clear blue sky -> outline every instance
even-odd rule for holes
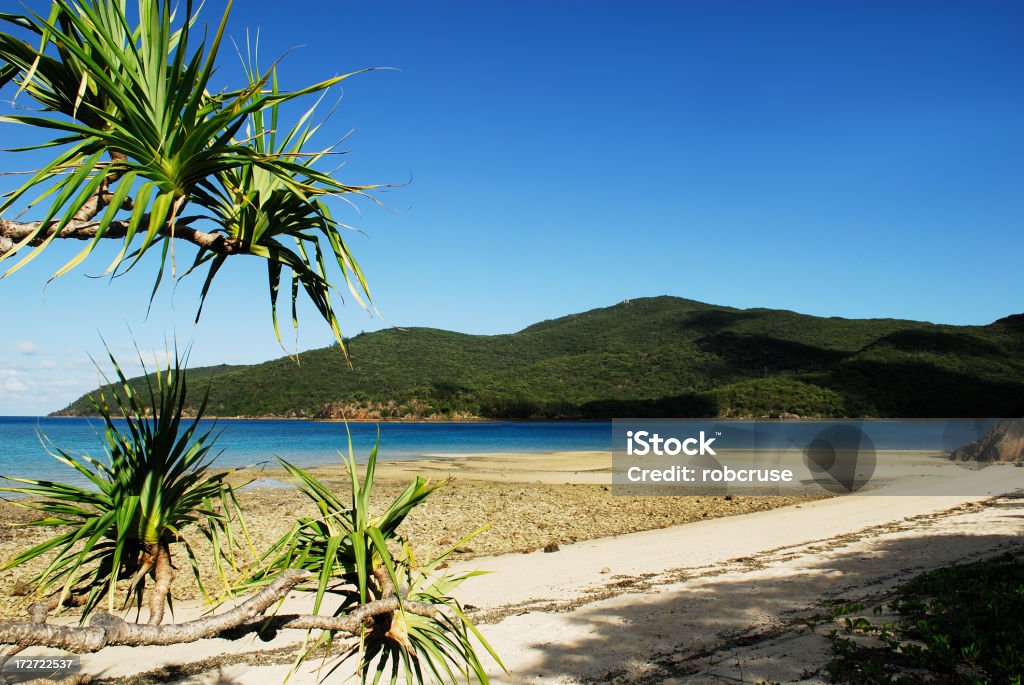
[[[1024,4],[1013,2],[765,2],[267,3],[239,0],[228,32],[243,41],[246,29],[260,29],[262,54],[271,59],[295,47],[282,64],[282,82],[295,86],[364,67],[397,66],[349,80],[338,112],[325,129],[324,142],[353,129],[343,181],[409,184],[381,195],[389,211],[365,203],[346,218],[365,232],[349,241],[366,270],[382,318],[371,318],[350,303],[341,312],[349,334],[388,325],[431,326],[476,333],[510,332],[541,320],[642,296],[668,294],[731,306],[784,308],[819,315],[904,318],[977,325],[1023,310],[1020,261],[1024,251],[1024,50],[1019,34]],[[193,364],[253,362],[281,355],[269,324],[264,271],[240,258],[220,277],[198,329],[191,324],[199,281],[163,289],[147,319],[148,274],[141,272],[113,282],[85,278],[106,266],[100,257],[41,291],[45,279],[79,245],[67,245],[0,284],[0,414],[35,414],[59,408],[96,382],[85,354],[102,352],[99,333],[123,356],[133,336],[144,350],[160,349],[166,336],[194,342]],[[297,346],[302,350],[331,342],[326,327],[307,310]],[[236,84],[237,59],[226,49],[219,80]],[[224,2],[209,0],[203,16],[215,24]],[[24,160],[5,153],[0,168],[22,169]],[[4,125],[0,145],[10,146],[21,132]]]

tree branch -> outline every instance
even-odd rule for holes
[[[184,623],[160,626],[129,623],[108,613],[97,613],[91,620],[89,626],[57,626],[25,622],[0,622],[0,643],[27,646],[42,646],[55,647],[83,653],[97,651],[108,645],[163,645],[190,642],[222,632],[258,616],[297,585],[310,577],[310,572],[303,570],[288,570],[242,604],[226,612]]]
[[[278,615],[256,621],[268,608],[282,598],[297,585],[311,577],[310,571],[293,569],[285,572],[266,587],[238,606],[226,612],[179,624],[160,625],[129,623],[111,614],[98,612],[87,626],[59,626],[36,622],[0,622],[0,643],[25,647],[53,647],[79,653],[95,652],[107,646],[149,646],[188,643],[242,629],[242,634],[284,629],[329,630],[357,634],[364,623],[371,618],[396,612],[400,605],[400,598],[395,595],[362,605],[343,616],[302,615],[296,614]],[[401,607],[407,612],[436,619],[444,615],[439,607],[424,602],[401,601]]]
[[[179,221],[172,231],[170,226],[163,226],[159,231],[160,235],[190,242],[208,251],[225,255],[244,253],[244,246],[241,241],[219,233],[203,232],[185,225]],[[57,233],[56,229],[58,222],[53,221],[27,244],[36,247],[56,232],[58,239],[92,240],[96,237],[100,222],[90,218],[86,220],[74,219]],[[32,236],[41,226],[43,222],[17,222],[0,218],[0,258],[12,250],[16,244]],[[118,220],[111,222],[103,237],[112,239],[123,238],[127,235],[128,221]],[[148,223],[147,218],[142,219],[144,224]]]
[[[328,630],[346,632],[355,635],[367,620],[376,616],[395,613],[400,607],[398,595],[393,595],[387,598],[373,601],[361,606],[344,616],[304,615],[279,615],[269,619],[270,626],[279,629],[297,629]],[[437,606],[426,603],[405,600],[400,605],[406,612],[437,619],[442,614]]]

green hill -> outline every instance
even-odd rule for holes
[[[804,416],[995,417],[1024,415],[1024,315],[1011,316],[985,326],[954,326],[890,319],[856,320],[807,316],[788,311],[720,307],[672,297],[640,299],[540,323],[510,335],[478,336],[426,328],[393,329],[359,335],[350,341],[351,372],[336,346],[302,353],[299,365],[287,357],[250,366],[207,367],[190,371],[196,400],[212,377],[208,414],[223,416],[390,418],[607,418],[615,416]],[[67,415],[90,413],[88,398],[81,398],[59,413]]]

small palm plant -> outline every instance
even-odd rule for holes
[[[338,632],[355,632],[359,639],[348,655],[355,655],[364,683],[372,675],[375,684],[389,671],[392,684],[403,674],[406,682],[426,682],[429,675],[439,682],[457,683],[460,677],[482,683],[489,682],[474,643],[475,638],[500,665],[500,659],[450,593],[463,581],[480,573],[472,572],[447,577],[438,575],[438,566],[457,547],[483,530],[475,531],[434,560],[419,566],[407,541],[396,531],[409,513],[442,485],[418,477],[378,515],[371,515],[370,503],[377,457],[376,445],[369,455],[364,478],[360,483],[349,435],[349,455],[344,459],[351,482],[350,506],[313,475],[281,459],[299,491],[315,504],[320,516],[299,518],[291,531],[275,543],[263,558],[263,563],[244,583],[248,587],[264,585],[291,568],[312,571],[315,586],[314,613],[320,615],[326,595],[334,597],[332,617],[361,617],[356,631],[325,629],[311,647],[299,657],[300,662],[318,648],[330,648]]]
[[[103,422],[108,465],[86,455],[72,455],[58,448],[50,454],[91,482],[91,489],[60,482],[6,477],[22,485],[0,489],[31,497],[16,503],[47,515],[26,525],[57,529],[56,535],[9,560],[0,570],[6,570],[40,558],[49,558],[46,566],[31,579],[35,594],[56,608],[70,601],[83,607],[82,622],[106,598],[109,612],[114,610],[120,581],[123,585],[122,609],[134,603],[139,611],[148,593],[151,625],[161,623],[166,605],[171,605],[170,585],[173,579],[172,550],[180,545],[185,551],[198,586],[206,596],[195,551],[181,535],[184,528],[195,523],[213,549],[216,566],[227,587],[225,563],[233,563],[232,521],[244,524],[232,487],[225,480],[228,472],[211,472],[211,450],[216,437],[209,431],[200,433],[200,421],[206,406],[205,396],[193,419],[185,420],[187,387],[183,361],[176,353],[173,364],[144,377],[149,403],[143,401],[111,354],[117,381],[110,385],[114,412],[103,390],[91,398]]]

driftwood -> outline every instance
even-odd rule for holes
[[[95,652],[108,646],[147,646],[181,644],[230,633],[234,636],[286,629],[326,630],[357,634],[367,621],[378,616],[395,614],[400,608],[409,613],[435,618],[443,615],[439,608],[430,604],[402,599],[394,593],[360,606],[344,616],[285,614],[263,617],[263,613],[300,583],[308,579],[312,574],[305,570],[288,570],[243,603],[225,612],[178,624],[145,624],[131,623],[106,612],[94,615],[87,626],[52,625],[45,623],[46,609],[42,604],[33,605],[32,621],[0,621],[0,643],[18,648],[33,647],[53,647],[77,653]]]

